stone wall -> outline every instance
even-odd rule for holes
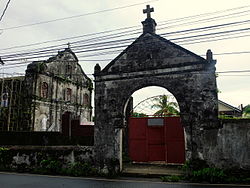
[[[220,168],[229,169],[239,169],[250,170],[250,119],[243,119],[235,120],[222,120],[221,122],[222,128],[209,130],[204,131],[203,138],[203,154],[200,154],[201,159],[206,160],[211,166],[215,166]]]
[[[7,146],[9,147],[4,147],[8,149],[8,158],[10,158],[11,163],[10,165],[14,168],[19,165],[26,165],[32,167],[30,168],[35,168],[39,166],[42,160],[55,160],[59,161],[64,165],[77,162],[84,162],[93,163],[93,158],[94,154],[93,147],[91,146],[45,146],[47,147],[41,146]]]

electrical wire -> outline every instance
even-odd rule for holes
[[[176,34],[181,33],[188,34],[186,33],[195,31],[199,32],[209,29],[213,29],[221,27],[228,27],[234,25],[248,23],[250,22],[250,20],[243,20],[245,21],[234,22],[216,25],[214,25],[203,27],[191,29],[184,30],[171,32],[160,34],[163,36],[168,36],[172,34]],[[86,48],[95,47],[99,47],[106,46],[106,44],[115,45],[115,43],[125,42],[130,42],[135,39],[137,39],[134,37],[132,38],[127,38],[118,40],[114,40],[101,42],[75,46],[73,45],[72,49],[77,49],[80,47],[81,49],[85,47]],[[23,53],[16,54],[1,55],[2,58],[6,58],[15,57],[22,55],[25,55],[32,54],[32,52],[33,51],[35,51],[34,54],[37,54],[45,52],[53,52],[57,50],[57,51],[63,49],[61,48],[54,48],[58,46],[52,46],[52,48],[50,49],[42,50],[38,51],[32,50],[32,51]],[[191,36],[179,38],[174,38],[169,40],[175,40],[195,38],[209,35],[215,35],[231,32],[237,32],[245,30],[248,30],[248,28],[244,28],[246,29],[235,30],[219,32],[207,34]],[[72,44],[77,44],[83,42],[81,41],[77,41]],[[116,37],[111,37],[114,38]]]
[[[32,63],[32,61],[29,61],[25,62],[18,62],[10,64],[5,65],[0,68],[0,70],[3,69],[8,69],[17,67],[21,67],[26,66],[31,63]],[[224,55],[233,55],[246,54],[250,54],[250,51],[241,51],[239,52],[231,52],[217,53],[213,54],[217,56]],[[104,60],[92,60],[94,61],[83,59],[79,59],[79,62],[97,62],[95,61],[99,62],[106,61]],[[106,62],[109,61],[113,60],[111,59],[107,59]],[[200,56],[204,56],[206,55],[202,55]],[[220,73],[222,72],[217,72]]]
[[[0,18],[0,21],[2,21],[3,17],[5,14],[9,5],[11,0],[8,0],[7,4],[6,5]],[[3,30],[2,28],[1,30]]]
[[[26,45],[22,45],[6,48],[0,49],[0,51],[13,49],[16,48],[20,48],[27,47],[35,45],[39,45],[48,43],[53,42],[58,42],[60,41],[73,39],[90,36],[102,34],[127,29],[131,29],[139,26],[130,26],[132,27],[117,28],[119,29],[105,31],[97,33],[92,33],[78,36],[70,37],[54,40],[47,41],[35,43],[30,44]],[[237,10],[239,9],[246,8],[250,7],[250,6],[245,6],[243,7],[238,7],[231,9],[227,9],[222,11],[218,11],[210,13],[199,14],[197,15],[180,18],[164,21],[162,21],[163,25],[166,24],[172,23],[172,22],[176,24],[177,22],[181,22],[190,19],[194,19],[201,16],[207,16],[220,13]],[[196,24],[200,22],[201,21],[209,21],[204,19],[202,20],[196,20],[195,23]],[[134,29],[130,31],[126,31],[127,33],[133,31],[137,31],[140,29]],[[189,25],[194,22],[189,22],[188,23],[184,23],[185,26],[187,24]],[[228,13],[227,15],[223,15],[218,17],[218,18],[228,16]],[[239,13],[241,12],[235,12],[236,16],[239,16]],[[183,24],[177,24],[179,25],[174,25],[177,26],[182,26]],[[175,26],[170,26],[166,28],[173,27]],[[209,17],[208,19],[210,19]]]
[[[45,21],[44,21],[28,24],[16,26],[11,27],[3,28],[3,30],[8,30],[21,28],[26,27],[38,25],[44,24],[51,23],[55,22],[60,21],[76,18],[92,15],[101,13],[106,12],[108,12],[121,9],[127,8],[140,5],[147,3],[149,3],[154,2],[159,0],[150,0],[152,1],[147,1],[140,3],[133,4],[124,6],[117,7],[109,9],[102,10],[94,12],[87,13],[83,14],[77,15],[61,18]]]
[[[117,45],[117,43],[121,43],[126,41],[130,42],[135,38],[130,38],[132,39],[126,39],[115,41],[111,41],[107,42],[111,44],[107,45],[107,43],[98,43],[93,45],[96,45],[92,48],[91,49],[89,45],[85,46],[84,45],[80,46],[77,46],[78,50],[73,51],[76,53],[81,53],[101,51],[113,49],[120,49],[128,46],[128,43],[123,43],[123,45]],[[242,28],[244,29],[231,30],[219,32],[200,34],[202,35],[195,35],[186,37],[182,37],[170,39],[172,41],[176,41],[182,43],[187,41],[189,42],[185,44],[190,44],[190,41],[192,41],[204,39],[209,38],[209,39],[217,37],[226,36],[230,33],[236,34],[240,34],[243,32],[249,32],[250,28]],[[46,51],[42,51],[33,53],[29,53],[15,54],[4,56],[1,57],[3,61],[17,60],[22,58],[24,59],[41,58],[45,57],[50,56],[53,54],[47,52],[51,52],[55,53],[55,51],[53,50],[44,50]],[[116,43],[114,45],[114,42],[118,42]]]

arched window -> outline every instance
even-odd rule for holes
[[[83,97],[83,104],[87,106],[89,106],[89,95],[85,93]]]
[[[72,94],[72,90],[69,88],[67,88],[66,91],[65,100],[67,101],[71,101]]]
[[[46,98],[48,98],[48,84],[45,82],[43,82],[41,86],[41,97]]]
[[[1,105],[1,107],[8,107],[8,92],[7,94],[6,92],[2,94]]]
[[[66,71],[66,76],[70,78],[71,78],[72,74],[72,70],[73,70],[71,65],[66,65],[66,69],[65,73]]]

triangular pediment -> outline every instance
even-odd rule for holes
[[[59,51],[57,55],[51,57],[47,60],[41,61],[35,61],[28,65],[27,68],[26,72],[34,73],[38,73],[48,75],[52,75],[56,77],[69,80],[75,82],[79,83],[83,83],[90,80],[84,72],[82,68],[78,62],[78,59],[71,49],[67,48],[65,50],[61,51]]]
[[[176,67],[205,63],[206,61],[205,59],[182,47],[173,43],[168,40],[155,34],[147,33],[142,35],[138,38],[130,45],[119,55],[100,72],[103,74],[108,74],[123,73],[141,71],[151,70]]]

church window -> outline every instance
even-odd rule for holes
[[[48,98],[48,84],[45,82],[43,82],[41,86],[41,97],[46,98]]]
[[[84,94],[83,99],[83,104],[87,106],[89,105],[89,98],[88,94]]]
[[[66,95],[65,100],[67,101],[71,101],[72,94],[72,90],[69,88],[67,88],[66,91]]]
[[[70,65],[66,65],[66,76],[70,78],[71,78],[72,74],[72,66]]]
[[[4,93],[2,94],[1,107],[8,107],[8,93]]]

